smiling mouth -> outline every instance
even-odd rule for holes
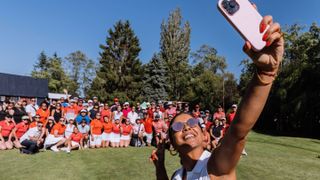
[[[196,136],[191,133],[188,133],[188,134],[184,136],[184,140],[188,140],[191,139],[195,137]]]

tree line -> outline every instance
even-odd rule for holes
[[[197,51],[191,53],[190,44],[191,24],[183,19],[180,9],[176,9],[170,13],[168,18],[161,23],[160,28],[159,52],[155,52],[149,61],[143,64],[139,57],[141,49],[139,39],[132,28],[129,20],[116,22],[113,27],[108,30],[104,44],[100,44],[99,63],[96,64],[81,51],[70,53],[66,58],[61,58],[55,53],[52,57],[48,57],[44,52],[40,54],[31,76],[38,78],[48,78],[50,92],[62,92],[65,87],[72,95],[90,98],[96,96],[102,101],[111,101],[115,96],[121,101],[138,102],[147,101],[172,100],[188,102],[192,105],[200,103],[201,107],[213,111],[218,104],[227,109],[234,103],[238,103],[245,90],[246,86],[255,71],[254,67],[250,60],[246,59],[241,62],[243,69],[238,83],[232,72],[227,71],[226,59],[218,53],[216,49],[207,44],[201,45]],[[318,110],[320,105],[319,84],[317,80],[320,76],[320,59],[319,28],[316,24],[312,24],[307,31],[302,26],[295,24],[284,29],[286,45],[285,58],[281,66],[281,70],[277,77],[265,108],[255,128],[258,130],[262,130],[279,134],[302,135],[320,137],[320,116]]]

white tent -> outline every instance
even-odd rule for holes
[[[57,100],[63,97],[65,99],[67,99],[68,96],[70,98],[71,95],[62,94],[58,93],[48,93],[49,100],[50,99],[56,99]]]

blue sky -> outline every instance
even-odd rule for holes
[[[228,65],[228,71],[233,73],[238,77],[241,72],[240,61],[246,57],[241,49],[244,42],[219,13],[216,7],[217,0],[115,0],[32,0],[25,1],[19,0],[12,0],[8,1],[0,0],[0,72],[24,75],[29,75],[40,52],[44,51],[51,56],[56,51],[60,57],[64,57],[73,51],[80,50],[87,54],[93,60],[98,61],[99,44],[104,43],[107,34],[107,30],[112,27],[116,21],[129,19],[135,32],[139,38],[142,50],[139,56],[143,63],[148,62],[154,53],[159,51],[160,29],[160,25],[163,20],[167,19],[169,12],[178,7],[181,9],[184,20],[189,20],[192,29],[191,36],[191,50],[195,51],[203,44],[207,44],[217,49],[219,55],[226,57]],[[275,19],[283,25],[289,25],[296,23],[309,26],[313,21],[320,25],[320,0],[295,1],[289,0],[253,0],[257,5],[261,14],[264,15],[271,14]]]

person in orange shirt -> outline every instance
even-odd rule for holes
[[[40,117],[40,122],[42,122],[44,126],[46,125],[47,121],[47,119],[50,115],[50,109],[49,111],[48,106],[46,102],[42,102],[41,105],[41,107],[37,110],[36,115],[37,113]]]
[[[90,124],[91,130],[90,144],[90,148],[99,148],[101,147],[101,143],[102,141],[101,137],[103,126],[103,125],[100,120],[101,116],[101,114],[99,113],[97,113],[95,119],[92,120]]]
[[[102,147],[106,148],[109,147],[111,139],[112,127],[112,123],[109,117],[108,116],[104,116],[103,119],[104,119],[103,126],[102,141]]]
[[[153,128],[152,124],[153,120],[146,112],[144,115],[143,125],[144,123],[145,131],[144,135],[146,138],[146,142],[147,146],[151,146],[151,144],[153,137]]]
[[[67,120],[72,119],[74,119],[77,115],[79,113],[78,110],[77,104],[76,104],[74,99],[71,99],[70,102],[69,106],[64,108],[64,113],[65,117]]]
[[[59,152],[60,151],[58,148],[59,146],[64,145],[64,144],[66,140],[64,136],[65,131],[66,127],[66,122],[65,118],[60,118],[59,122],[55,124],[50,133],[46,139],[44,144],[44,148],[47,148],[51,146],[51,148],[50,149],[55,152]]]
[[[121,126],[122,128],[120,140],[120,147],[128,147],[130,143],[130,141],[132,134],[132,125],[130,124],[130,120],[128,119],[126,119],[125,124],[124,122]]]
[[[40,122],[40,115],[37,114],[37,115],[32,118],[34,120],[30,123],[29,128],[31,128],[37,127],[38,122]]]
[[[101,122],[104,122],[104,119],[102,119],[106,116],[108,116],[109,119],[111,119],[111,111],[109,107],[108,103],[104,103],[104,106],[102,110],[101,111]]]
[[[80,133],[78,128],[77,127],[76,125],[73,130],[73,132],[70,136],[66,141],[65,145],[68,147],[64,148],[61,148],[61,150],[65,151],[69,154],[71,150],[81,149],[79,150],[83,149],[83,140],[82,142],[83,137],[82,133]]]
[[[29,116],[22,116],[22,122],[18,123],[15,127],[13,131],[15,134],[16,138],[13,142],[14,146],[17,148],[21,148],[22,146],[19,141],[23,134],[25,134],[29,128]]]
[[[120,119],[118,118],[116,118],[112,126],[111,144],[112,147],[119,147],[120,145],[121,130],[122,128],[120,123]]]
[[[15,134],[14,135],[13,129],[15,128],[15,124],[12,115],[8,114],[6,114],[5,119],[6,120],[0,121],[0,150],[12,149],[13,147],[12,138]]]

